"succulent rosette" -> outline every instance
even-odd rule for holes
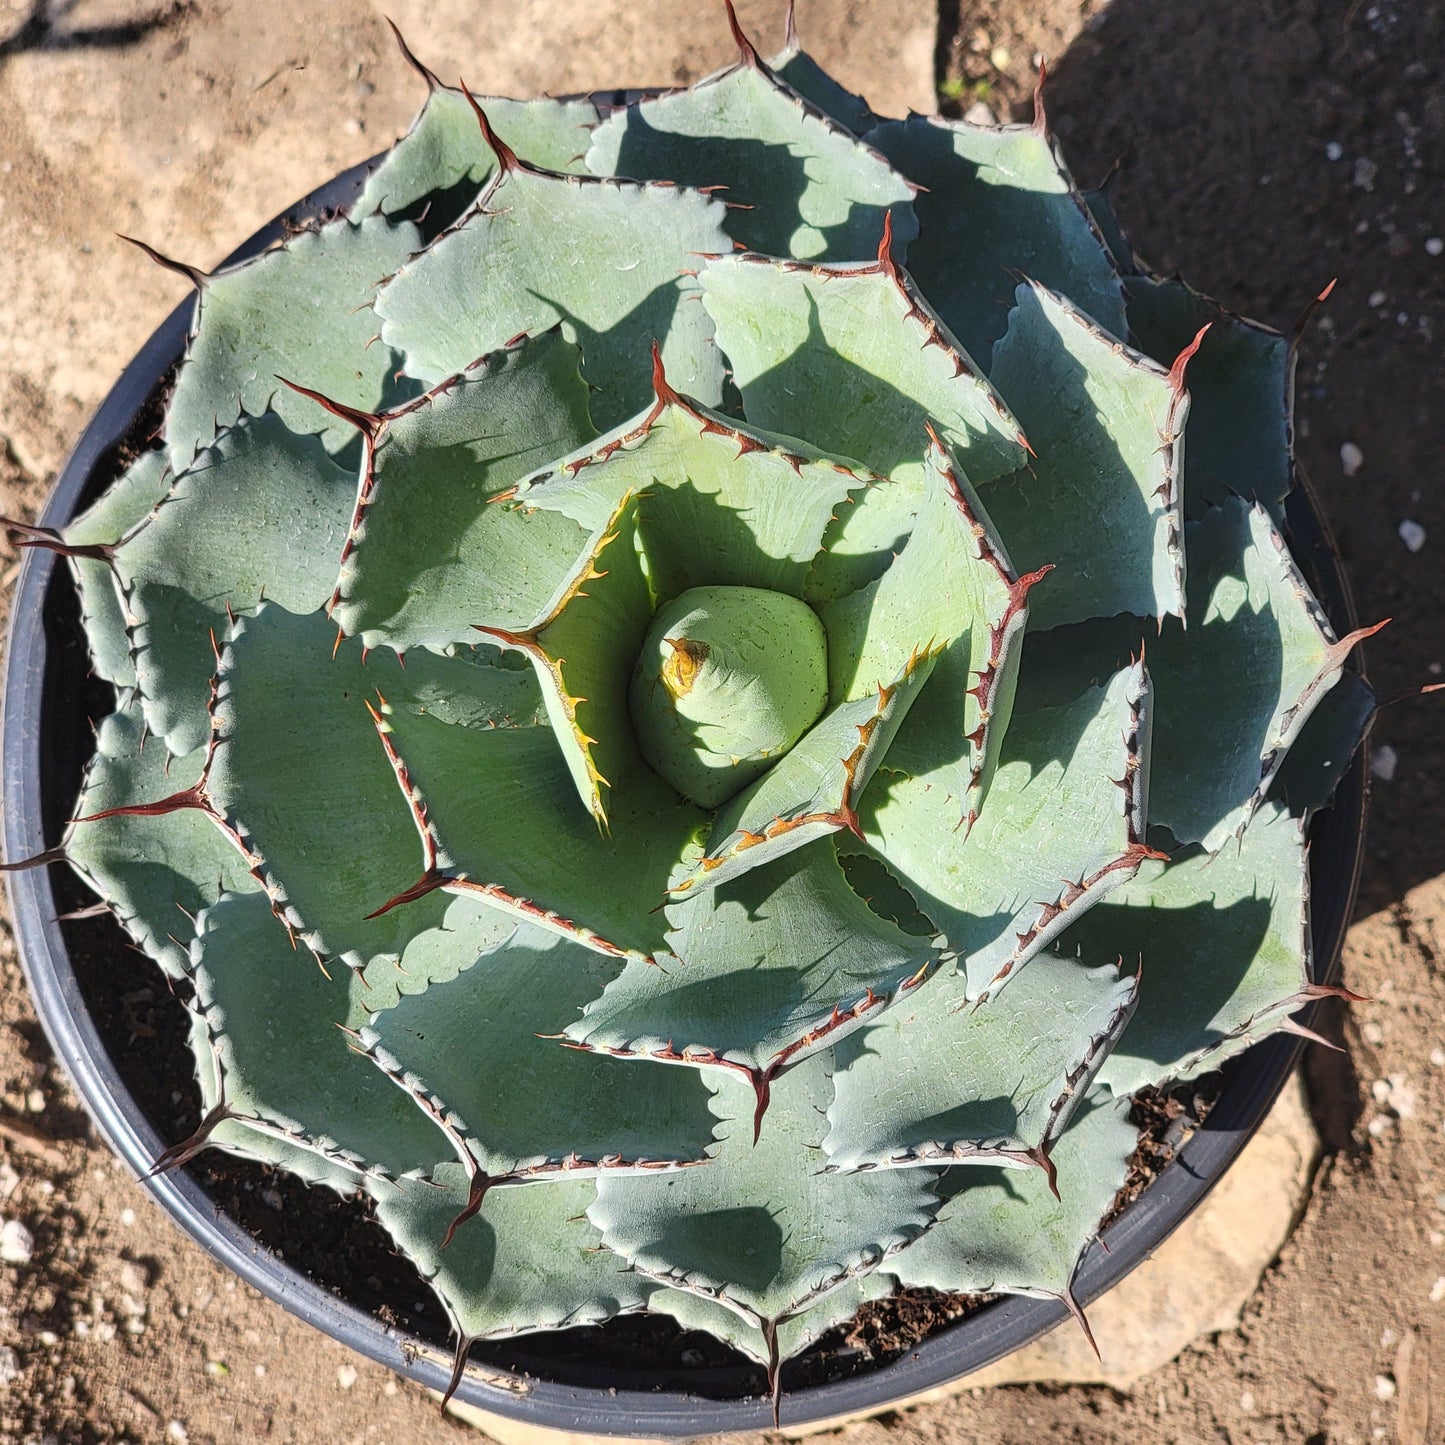
[[[689,89],[623,105],[484,99],[440,84],[346,215],[229,270],[198,272],[195,325],[157,443],[62,534],[24,534],[71,557],[97,672],[117,689],[62,850],[186,1001],[205,1121],[164,1163],[216,1146],[372,1199],[377,1217],[436,1290],[456,1327],[458,1379],[471,1341],[652,1310],[720,1336],[769,1369],[896,1284],[1072,1297],[1074,1267],[1126,1176],[1136,1090],[1202,1073],[1289,1019],[1311,996],[1304,823],[1346,760],[1371,703],[1304,582],[1287,550],[1292,345],[1137,264],[1099,198],[1078,193],[1043,127],[878,119],[790,43],[771,64],[738,32],[739,63]],[[1287,795],[1275,777],[1306,721]]]

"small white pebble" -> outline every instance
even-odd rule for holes
[[[0,1348],[0,1387],[7,1387],[20,1377],[22,1371],[18,1355],[14,1349],[7,1346]]]
[[[1364,456],[1360,447],[1354,442],[1347,441],[1341,445],[1339,452],[1342,470],[1346,477],[1354,477],[1360,470],[1364,461]]]
[[[966,123],[977,126],[993,126],[997,123],[992,111],[987,104],[981,101],[975,101],[964,114],[963,118]]]
[[[1325,153],[1328,160],[1332,162],[1336,162],[1343,158],[1344,149],[1341,143],[1337,141],[1329,141],[1325,147]]]
[[[1439,1303],[1445,1300],[1445,1276],[1441,1276],[1436,1279],[1429,1292],[1430,1303]]]
[[[1251,1391],[1246,1390],[1241,1393],[1239,1401],[1239,1407],[1242,1413],[1252,1413],[1255,1407],[1255,1399]]]
[[[34,1240],[31,1232],[20,1220],[12,1219],[0,1224],[0,1261],[16,1264],[28,1264],[34,1252]]]
[[[1380,1341],[1380,1349],[1390,1349],[1398,1343],[1399,1337],[1397,1332],[1393,1328],[1387,1327],[1381,1332]]]
[[[167,1437],[181,1445],[188,1441],[188,1432],[185,1425],[179,1419],[173,1419],[168,1422],[166,1429]]]
[[[1408,326],[1410,321],[1409,313],[1401,311],[1396,314],[1396,321],[1399,326]]]
[[[1445,253],[1445,240],[1440,237],[1429,237],[1424,244],[1424,249],[1431,257],[1437,257]]]
[[[43,1091],[38,1088],[33,1088],[26,1094],[26,1106],[28,1111],[32,1113],[42,1113],[46,1106],[46,1100]]]
[[[1396,1071],[1387,1077],[1388,1092],[1386,1102],[1399,1118],[1408,1120],[1414,1117],[1418,1101],[1417,1091],[1409,1084],[1406,1074]]]
[[[1006,71],[1011,63],[1011,54],[1008,48],[1004,46],[995,46],[990,53],[990,62],[996,70]]]
[[[358,1371],[354,1366],[347,1364],[337,1368],[337,1380],[340,1387],[344,1390],[350,1390],[358,1379]]]
[[[134,1210],[127,1207],[121,1211],[120,1218],[120,1223],[125,1227],[130,1227],[134,1225],[136,1218]]]
[[[1372,309],[1377,309],[1384,306],[1388,298],[1387,292],[1382,289],[1377,289],[1371,293],[1367,299],[1368,306]]]
[[[1384,1035],[1382,1027],[1376,1022],[1371,1021],[1364,1024],[1362,1031],[1365,1040],[1372,1045],[1377,1045],[1383,1042]]]
[[[349,136],[355,136],[360,134],[362,130],[361,123],[354,117],[343,122],[342,128],[344,133]]]
[[[383,1384],[382,1391],[385,1396],[390,1397],[394,1397],[399,1391],[399,1387],[397,1383],[394,1379],[389,1379]]]
[[[1366,1125],[1367,1131],[1372,1138],[1381,1138],[1391,1127],[1394,1121],[1387,1115],[1380,1114],[1371,1118]]]
[[[1430,1231],[1428,1236],[1430,1244],[1434,1247],[1439,1247],[1445,1244],[1445,1233],[1438,1231]]]
[[[1445,1050],[1437,1046],[1431,1052],[1429,1056],[1429,1060],[1431,1064],[1437,1067],[1445,1066]]]
[[[1371,771],[1374,776],[1384,782],[1393,781],[1398,765],[1398,755],[1395,749],[1387,744],[1382,744],[1374,750],[1371,760]]]
[[[1390,1093],[1390,1085],[1386,1079],[1376,1079],[1371,1086],[1371,1093],[1376,1103],[1383,1104],[1387,1101]]]
[[[1399,536],[1406,547],[1411,553],[1418,553],[1424,546],[1427,534],[1423,526],[1409,518],[1401,522],[1398,527]]]
[[[267,1372],[264,1364],[257,1363],[254,1367],[254,1375],[259,1379],[265,1378]]]
[[[1397,1388],[1396,1382],[1392,1375],[1380,1374],[1375,1377],[1375,1392],[1378,1399],[1385,1401],[1394,1398]]]

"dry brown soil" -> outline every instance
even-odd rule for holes
[[[1299,449],[1337,532],[1364,620],[1395,619],[1370,646],[1371,675],[1386,697],[1435,677],[1445,659],[1444,377],[1437,338],[1445,324],[1445,4],[1431,0],[942,0],[937,36],[933,6],[897,0],[818,0],[798,7],[829,58],[881,106],[930,106],[932,68],[957,103],[1027,108],[1035,51],[1050,57],[1049,112],[1081,181],[1095,183],[1118,164],[1111,194],[1142,255],[1243,311],[1284,327],[1333,275],[1341,284],[1303,340],[1298,389]],[[404,124],[417,97],[390,52],[378,6],[362,0],[0,0],[0,394],[0,504],[32,516],[90,408],[181,291],[111,239],[127,230],[205,266],[310,185],[377,149]],[[1024,1387],[986,1391],[848,1428],[859,1445],[881,1442],[1276,1442],[1323,1445],[1445,1441],[1445,825],[1439,699],[1389,708],[1374,735],[1394,774],[1376,779],[1361,910],[1345,951],[1345,980],[1371,1000],[1330,1021],[1347,1052],[1311,1051],[1308,1075],[1327,1152],[1302,1221],[1235,1331],[1204,1339],[1126,1396],[1103,1389]],[[417,1389],[324,1340],[225,1275],[171,1227],[93,1137],[30,1011],[7,933],[0,952],[0,1213],[33,1236],[29,1261],[0,1263],[0,1442],[413,1442],[467,1438]],[[391,9],[423,53],[485,88],[529,90],[685,80],[724,60],[728,49],[709,7],[667,23],[662,5],[554,0],[396,0]],[[773,26],[775,6],[755,0],[744,18]],[[1401,540],[1405,521],[1425,529],[1418,551]]]

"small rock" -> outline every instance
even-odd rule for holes
[[[1429,1056],[1429,1060],[1432,1065],[1438,1067],[1445,1066],[1445,1050],[1437,1046],[1431,1052]]]
[[[34,1240],[31,1232],[20,1220],[12,1219],[0,1224],[0,1259],[7,1263],[28,1264],[34,1254]]]
[[[1433,257],[1437,257],[1445,253],[1445,240],[1440,237],[1429,237],[1424,244],[1424,248],[1427,254]]]
[[[1394,1398],[1397,1390],[1396,1382],[1392,1375],[1380,1374],[1375,1377],[1374,1387],[1377,1398],[1384,1401]]]
[[[1439,1303],[1445,1300],[1445,1276],[1441,1276],[1436,1279],[1429,1292],[1429,1298],[1432,1303]]]
[[[1379,1139],[1393,1126],[1394,1121],[1389,1115],[1379,1114],[1371,1118],[1366,1125],[1367,1132],[1372,1138]]]
[[[119,1273],[119,1281],[123,1291],[135,1297],[144,1293],[148,1285],[147,1273],[143,1267],[133,1261],[123,1261]]]
[[[1411,519],[1406,519],[1399,524],[1398,531],[1400,538],[1408,550],[1412,553],[1418,553],[1424,546],[1427,534],[1423,526]]]
[[[28,1111],[32,1113],[42,1113],[46,1106],[46,1100],[43,1091],[38,1088],[33,1088],[26,1094],[26,1106]]]
[[[1347,441],[1341,445],[1339,454],[1343,473],[1347,477],[1354,477],[1360,470],[1363,464],[1364,456],[1360,447],[1354,442]]]
[[[352,1388],[358,1379],[358,1371],[354,1366],[347,1364],[337,1368],[337,1382],[344,1391]]]
[[[0,1161],[0,1200],[9,1199],[20,1183],[20,1177],[17,1171],[6,1161]]]
[[[0,1388],[5,1388],[12,1384],[22,1373],[19,1359],[14,1349],[7,1346],[0,1348]]]
[[[130,1227],[134,1225],[136,1217],[134,1210],[127,1207],[121,1211],[120,1218],[120,1223],[125,1227]]]
[[[1364,1024],[1362,1031],[1365,1040],[1372,1045],[1378,1045],[1383,1042],[1384,1035],[1383,1030],[1377,1022],[1371,1021]]]
[[[1352,185],[1356,188],[1367,191],[1374,191],[1374,182],[1378,174],[1378,165],[1373,161],[1365,157],[1360,157],[1355,160],[1352,178]]]
[[[963,120],[969,124],[979,126],[996,126],[996,120],[990,108],[983,101],[975,101],[964,114]]]
[[[267,1372],[265,1365],[259,1363],[254,1366],[254,1373],[257,1379],[264,1379]]]
[[[399,1387],[395,1379],[389,1379],[383,1384],[382,1391],[385,1396],[392,1397],[399,1393]]]
[[[1367,299],[1367,305],[1372,309],[1378,309],[1384,306],[1388,298],[1388,293],[1382,289],[1377,289],[1372,291]]]
[[[1253,1412],[1255,1408],[1255,1399],[1251,1391],[1246,1390],[1241,1393],[1239,1401],[1239,1407],[1242,1413],[1249,1414]]]
[[[1006,46],[995,46],[990,54],[990,62],[994,68],[1000,71],[1006,71],[1011,63],[1011,54]]]
[[[1374,776],[1384,782],[1393,781],[1398,764],[1398,755],[1395,749],[1387,744],[1382,744],[1374,750],[1371,760],[1371,771]]]
[[[1337,162],[1343,157],[1344,149],[1341,143],[1337,141],[1329,141],[1325,147],[1325,153],[1328,160],[1332,162]]]

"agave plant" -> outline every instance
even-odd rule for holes
[[[71,559],[96,672],[116,688],[62,853],[186,1000],[204,1123],[158,1163],[218,1147],[371,1200],[377,1217],[441,1298],[457,1334],[455,1388],[473,1340],[658,1311],[764,1363],[776,1403],[780,1362],[897,1285],[1057,1296],[1079,1315],[1070,1281],[1137,1147],[1130,1096],[1213,1069],[1326,990],[1310,980],[1305,827],[1358,737],[1371,702],[1305,583],[1286,546],[1292,343],[1138,264],[1100,198],[1077,191],[1044,127],[879,119],[789,42],[766,64],[730,15],[740,60],[689,89],[610,109],[582,101],[477,99],[426,71],[427,102],[346,215],[219,272],[180,267],[198,288],[194,327],[156,443],[63,532],[11,529]],[[1275,779],[1305,724],[1287,797]]]

